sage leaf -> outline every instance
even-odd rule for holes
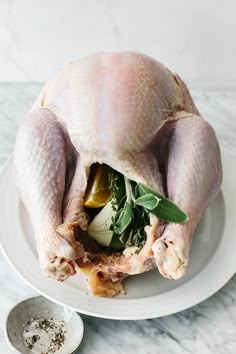
[[[144,195],[136,199],[136,204],[145,208],[150,211],[156,208],[161,200],[161,199],[154,195],[149,193],[149,194]]]
[[[142,184],[138,184],[138,192],[140,196],[145,196],[149,194],[154,194],[157,198],[161,199],[157,206],[153,209],[150,212],[160,218],[168,222],[179,223],[183,223],[187,221],[189,216],[174,203],[170,200],[161,195],[157,192],[147,187]]]
[[[115,223],[113,230],[116,234],[122,234],[127,227],[129,225],[133,218],[133,213],[131,205],[128,203],[127,202],[124,206],[124,208],[120,211],[119,216]]]
[[[151,211],[154,215],[158,216],[159,218],[168,222],[176,223],[180,224],[185,222],[188,221],[188,215],[175,204],[167,199],[162,199],[158,206],[158,207]]]

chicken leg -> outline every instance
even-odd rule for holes
[[[164,166],[164,172],[166,176],[166,185],[168,197],[188,213],[189,221],[183,224],[167,224],[163,235],[156,241],[152,247],[159,270],[165,277],[177,279],[183,276],[186,270],[193,233],[203,213],[218,192],[222,181],[221,160],[215,157],[220,155],[219,146],[214,132],[211,126],[202,118],[198,116],[193,115],[187,118],[181,119],[174,122],[168,122],[159,133],[157,138],[156,153],[160,161]]]
[[[35,234],[40,263],[41,267],[46,275],[60,280],[64,280],[69,276],[75,274],[74,259],[79,257],[83,250],[78,248],[73,238],[68,233],[62,236],[58,233],[57,229],[62,223],[62,206],[63,198],[67,181],[66,174],[66,168],[70,175],[73,170],[71,159],[73,152],[73,147],[70,141],[68,134],[61,123],[52,112],[47,109],[39,109],[31,113],[19,130],[15,145],[14,161],[15,169],[15,177],[17,188],[21,198],[28,210],[32,221]],[[79,224],[81,207],[78,211],[77,218],[72,221]]]

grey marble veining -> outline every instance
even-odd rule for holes
[[[183,354],[187,353],[200,354],[236,354],[236,275],[222,289],[207,300],[192,308],[176,314],[157,319],[137,321],[116,321],[100,319],[83,315],[85,326],[85,335],[83,343],[78,353],[85,354],[100,354],[104,353],[115,354],[132,353],[139,354]],[[0,83],[0,166],[7,159],[13,148],[16,132],[32,102],[42,86],[38,84]],[[214,127],[220,142],[222,150],[236,162],[236,125],[235,121],[236,113],[236,92],[194,92],[193,95],[201,113]],[[11,352],[5,340],[4,331],[4,322],[9,309],[20,300],[35,294],[35,292],[18,277],[10,267],[0,253],[0,354],[7,354]]]

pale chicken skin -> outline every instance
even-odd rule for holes
[[[155,60],[142,54],[130,52],[122,53],[98,53],[68,64],[58,71],[46,84],[17,135],[14,157],[15,177],[19,194],[29,213],[33,224],[41,268],[46,275],[62,281],[74,274],[79,268],[87,278],[92,294],[103,296],[112,296],[124,291],[121,282],[124,277],[157,268],[163,276],[172,279],[178,279],[184,275],[187,268],[193,233],[203,213],[218,193],[222,180],[222,171],[220,150],[213,128],[200,115],[186,86],[181,79]],[[126,248],[123,252],[108,253],[86,234],[88,219],[83,207],[83,199],[87,185],[91,164],[97,163],[106,164],[138,183],[142,183],[165,195],[181,207],[189,215],[189,219],[185,224],[164,223],[152,214],[151,225],[146,226],[147,239],[145,245],[137,255],[133,247]]]

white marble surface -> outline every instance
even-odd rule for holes
[[[175,1],[163,0],[61,0],[0,0],[0,67],[5,69],[0,71],[0,81],[44,81],[63,63],[71,59],[76,59],[95,51],[110,50],[135,50],[143,52],[157,58],[171,69],[181,74],[191,88],[212,88],[236,89],[236,68],[235,64],[236,50],[235,32],[236,28],[235,16],[236,4],[234,0],[181,0]]]
[[[83,343],[78,353],[85,354],[100,354],[104,353],[115,354],[133,353],[138,354],[183,354],[187,353],[198,354],[236,354],[236,276],[233,277],[225,287],[212,297],[200,304],[190,309],[177,314],[162,318],[142,321],[116,321],[100,319],[82,315],[85,325],[85,335]],[[8,157],[12,150],[17,129],[40,88],[40,84],[0,83],[0,165]],[[236,162],[236,125],[235,121],[236,113],[236,92],[194,92],[194,97],[202,113],[211,123],[214,127],[220,140],[222,150]],[[12,270],[1,254],[0,256],[0,354],[11,354],[4,337],[4,326],[6,315],[10,308],[20,300],[35,294]],[[235,257],[235,250],[232,250],[232,257]]]

